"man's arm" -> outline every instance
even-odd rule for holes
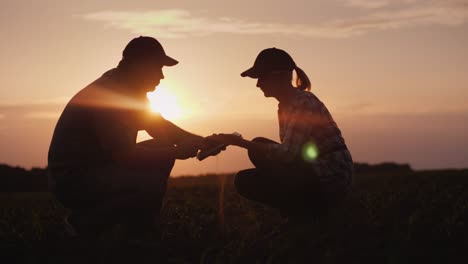
[[[193,141],[201,143],[203,137],[196,135],[184,130],[171,122],[165,119],[161,115],[153,114],[146,123],[145,128],[146,132],[152,137],[157,139],[158,138],[162,138],[172,143],[177,145],[183,142],[189,141]]]
[[[100,146],[105,152],[110,154],[112,161],[130,166],[141,166],[150,165],[162,161],[162,162],[174,159],[187,159],[196,155],[198,148],[193,144],[186,143],[176,145],[168,140],[166,146],[160,145],[156,148],[149,145],[139,144],[135,144],[134,131],[137,128],[147,123],[134,123],[134,115],[124,116],[116,114],[112,112],[106,112],[101,115],[96,115],[98,120],[95,122],[96,132],[100,142]],[[145,117],[145,122],[149,118]]]

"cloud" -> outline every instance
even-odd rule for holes
[[[259,21],[249,21],[224,16],[215,18],[204,16],[187,10],[177,9],[158,10],[141,12],[105,11],[81,15],[82,19],[101,22],[110,27],[128,31],[138,35],[156,35],[161,38],[178,38],[204,36],[215,34],[271,35],[291,35],[305,37],[328,38],[345,38],[365,34],[372,32],[393,29],[405,28],[417,26],[430,26],[434,25],[453,26],[464,24],[468,18],[468,0],[440,0],[436,1],[408,0],[346,0],[343,5],[355,7],[365,13],[345,19],[338,19],[325,21],[321,24],[291,24],[271,23]]]
[[[24,105],[30,106],[35,105],[33,106],[50,105],[63,105],[67,103],[70,99],[72,97],[67,97],[63,96],[65,97],[60,97],[46,98],[30,100],[26,101],[27,100],[19,101],[10,100],[8,101],[4,101],[0,102],[0,109],[5,107],[26,106]]]
[[[25,102],[0,102],[0,119],[10,120],[29,119],[58,119],[62,110],[66,103],[62,98],[52,98],[50,99],[40,100]]]
[[[336,109],[339,112],[351,113],[364,112],[370,112],[374,110],[375,110],[376,106],[375,104],[367,102],[357,102],[359,103],[347,104],[349,105],[344,105]]]
[[[378,8],[389,5],[389,1],[385,0],[347,0],[344,2],[348,5],[358,7],[371,9],[376,8]]]
[[[25,113],[23,117],[29,119],[53,119],[55,120],[59,118],[61,113],[60,112],[50,111],[35,111],[33,112],[29,112]]]
[[[373,13],[357,18],[349,20],[343,20],[334,22],[335,28],[341,28],[343,33],[348,36],[364,34],[373,31],[379,31],[391,29],[407,28],[417,26],[428,26],[432,25],[453,26],[460,25],[466,22],[468,18],[468,4],[462,4],[457,1],[448,1],[444,4],[438,4],[434,2],[425,6],[414,6],[388,11],[381,11]]]
[[[344,0],[343,2],[346,4],[350,6],[362,8],[367,9],[372,9],[386,7],[390,5],[394,5],[407,4],[419,1],[417,0]]]

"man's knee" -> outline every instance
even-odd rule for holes
[[[98,183],[95,187],[97,193],[122,194],[122,196],[128,196],[129,200],[133,199],[142,199],[148,201],[156,199],[164,195],[170,173],[174,164],[174,160],[170,160],[163,163],[155,164],[150,168],[146,167],[142,168],[111,167],[108,172],[100,170],[95,173],[97,179],[101,175],[106,175],[99,179]]]
[[[170,173],[175,163],[175,158],[171,157],[159,157],[156,161],[146,167],[149,169],[154,169],[158,170],[158,169],[164,172]],[[163,140],[158,140],[153,139],[149,140],[143,141],[136,145],[140,146],[147,148],[154,149],[164,148],[172,145],[171,143]]]
[[[162,138],[161,139],[157,138],[159,139],[151,139],[139,142],[139,143],[136,144],[139,146],[141,146],[149,148],[165,148],[163,147],[173,146],[173,143]]]
[[[138,169],[136,170],[140,170],[151,174],[166,175],[168,178],[175,164],[175,159],[173,158],[168,157],[164,157],[153,163]]]
[[[169,176],[169,175],[173,168],[175,164],[175,159],[173,158],[165,158],[164,161],[159,164],[156,165],[156,167],[160,170],[162,174]]]
[[[159,168],[159,170],[155,171],[145,172],[141,172],[144,174],[140,179],[139,188],[141,191],[146,193],[150,195],[157,195],[161,193],[165,193],[167,186],[168,179],[170,175],[170,169],[166,168]],[[168,169],[168,172],[163,170]]]

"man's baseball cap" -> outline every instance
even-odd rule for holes
[[[177,65],[178,61],[166,55],[166,54],[162,46],[155,38],[146,36],[141,36],[131,40],[126,46],[123,51],[123,60],[130,60],[132,61],[137,60],[141,60],[145,61],[152,60],[165,66],[172,66]]]
[[[241,76],[244,77],[258,78],[262,75],[274,71],[291,71],[295,69],[296,65],[292,58],[288,53],[283,50],[274,47],[272,48],[265,49],[260,52],[255,61],[253,66],[247,70],[241,73]]]

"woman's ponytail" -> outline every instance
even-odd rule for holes
[[[296,88],[297,88],[303,91],[305,90],[309,91],[311,88],[311,83],[308,77],[304,71],[298,67],[297,66],[293,69],[295,69],[297,75],[296,82]]]

